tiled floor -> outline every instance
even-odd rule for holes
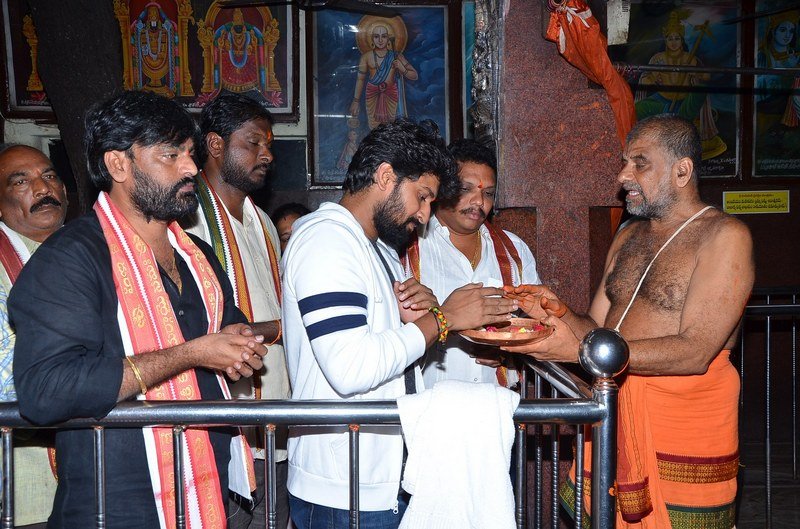
[[[792,479],[792,447],[790,443],[774,443],[772,449],[772,524],[771,529],[800,529],[800,479]],[[767,527],[764,455],[764,445],[759,443],[746,443],[741,446],[742,462],[745,466],[743,473],[744,482],[737,526],[738,529],[763,529]]]

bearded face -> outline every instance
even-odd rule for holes
[[[186,177],[170,187],[160,185],[151,175],[141,170],[134,163],[133,168],[134,186],[131,198],[135,207],[143,214],[148,221],[152,219],[169,222],[194,212],[198,206],[198,201],[195,191],[195,183],[193,178]]]
[[[380,239],[399,252],[407,246],[413,233],[421,224],[414,215],[408,217],[401,190],[403,184],[395,184],[394,188],[385,201],[377,206],[373,214],[373,221]]]

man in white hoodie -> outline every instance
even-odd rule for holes
[[[412,278],[405,281],[397,250],[405,247],[412,232],[429,220],[431,202],[439,196],[454,196],[460,189],[455,166],[440,137],[428,127],[401,120],[376,127],[365,137],[353,157],[344,184],[344,195],[339,203],[324,203],[317,211],[298,220],[284,257],[283,304],[284,342],[294,399],[350,400],[393,399],[416,390],[421,379],[415,363],[435,341],[445,342],[448,332],[477,327],[507,318],[517,305],[499,296],[501,290],[472,283],[454,291],[439,307],[431,291]],[[346,428],[301,427],[293,429],[289,441],[289,480],[291,518],[298,529],[349,527],[348,437]],[[360,439],[360,522],[371,528],[398,528],[406,504],[400,489],[403,443],[398,427],[362,427]]]

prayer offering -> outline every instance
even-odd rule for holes
[[[462,331],[459,334],[468,341],[481,344],[498,346],[530,344],[544,339],[554,332],[554,327],[542,324],[540,320],[524,318],[513,318],[505,322],[501,322],[491,326]]]

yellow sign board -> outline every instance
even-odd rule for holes
[[[772,190],[768,191],[735,191],[723,192],[723,207],[724,211],[730,214],[748,214],[771,213],[789,213],[789,200],[790,194],[789,190]]]

